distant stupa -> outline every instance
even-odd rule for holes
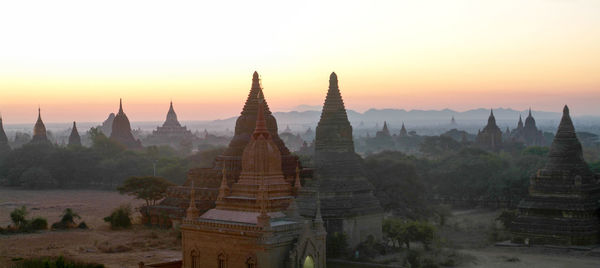
[[[68,146],[81,146],[81,139],[76,126],[76,122],[74,120],[71,133],[69,137],[68,144]]]
[[[502,138],[503,134],[500,128],[496,124],[496,120],[492,110],[490,110],[490,114],[487,125],[485,126],[483,130],[478,133],[476,140],[476,144],[480,147],[488,150],[495,151],[499,151],[503,146]]]
[[[47,137],[47,134],[46,129],[41,117],[41,110],[42,109],[38,108],[38,117],[35,125],[33,131],[33,137],[30,143],[35,144],[44,144],[48,143],[49,144],[50,142]]]
[[[122,104],[122,100],[120,100],[119,110],[113,121],[112,125],[112,129],[110,139],[124,146],[129,149],[141,149],[142,147],[141,142],[133,137],[129,120],[123,110]]]
[[[166,119],[162,126],[157,127],[157,129],[153,131],[152,135],[148,137],[145,143],[160,145],[167,144],[177,146],[181,145],[181,141],[187,140],[191,141],[194,137],[193,133],[184,126],[182,126],[178,120],[177,115],[173,107],[173,103],[171,100],[170,104]]]

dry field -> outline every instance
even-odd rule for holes
[[[35,191],[0,188],[0,225],[5,226],[10,223],[10,212],[15,208],[26,205],[30,213],[28,217],[41,216],[47,218],[49,225],[59,220],[61,213],[67,208],[71,208],[81,216],[91,229],[87,230],[49,231],[29,234],[7,235],[0,235],[0,267],[9,267],[11,259],[22,257],[53,256],[61,255],[74,259],[105,264],[108,267],[137,267],[138,262],[152,263],[180,259],[180,241],[174,231],[155,229],[137,226],[130,230],[113,231],[103,220],[115,208],[123,204],[129,204],[133,207],[139,206],[143,202],[115,192],[107,191],[81,190],[53,190]]]
[[[105,264],[108,267],[137,267],[137,262],[151,263],[181,259],[180,242],[175,231],[156,229],[138,226],[130,230],[113,231],[103,220],[113,209],[123,204],[129,204],[134,208],[144,202],[110,191],[74,190],[53,190],[35,191],[0,188],[0,225],[5,226],[10,223],[10,211],[25,204],[30,212],[29,217],[41,216],[47,218],[49,224],[58,221],[63,210],[72,207],[92,229],[88,230],[47,231],[30,234],[8,235],[0,235],[0,267],[10,267],[11,259],[20,257],[55,256],[62,255],[74,259]],[[453,216],[449,218],[447,226],[439,233],[446,241],[446,247],[465,257],[460,267],[524,267],[528,268],[591,267],[600,267],[600,257],[589,256],[589,252],[585,252],[531,248],[508,248],[494,247],[489,237],[491,225],[498,212],[481,210],[454,211]]]

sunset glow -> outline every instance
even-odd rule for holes
[[[281,111],[303,104],[320,105],[324,99],[331,71],[337,72],[347,108],[362,111],[369,108],[438,109],[448,108],[458,110],[485,107],[535,108],[560,112],[563,104],[569,103],[574,115],[600,115],[600,1],[537,0],[518,1],[395,1],[239,1],[183,2],[163,1],[42,1],[38,2],[14,1],[0,5],[0,110],[6,124],[34,122],[39,104],[46,122],[87,121],[103,121],[110,112],[116,112],[119,98],[123,98],[125,111],[131,121],[159,121],[164,119],[171,98],[181,120],[209,120],[238,115],[250,87],[252,72],[256,69],[260,73],[266,97],[272,110]]]

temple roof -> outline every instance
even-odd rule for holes
[[[531,109],[529,109],[529,112],[527,117],[525,121],[524,128],[529,128],[538,130],[537,129],[535,119],[533,117],[531,111]]]
[[[181,127],[181,125],[178,120],[177,115],[174,110],[173,106],[173,102],[171,100],[170,105],[166,118],[165,122],[163,123],[163,127],[168,127],[166,126],[173,127]]]
[[[81,146],[81,140],[76,126],[76,122],[74,120],[71,133],[69,137],[68,145],[71,146]]]

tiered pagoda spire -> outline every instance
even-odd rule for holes
[[[263,226],[268,226],[265,222],[272,217],[283,217],[282,212],[287,209],[293,196],[291,184],[285,181],[281,166],[281,155],[267,127],[267,122],[265,118],[265,108],[262,94],[259,90],[258,95],[257,117],[254,130],[242,156],[242,170],[239,180],[233,184],[228,194],[219,194],[216,208],[208,211],[201,217],[207,219],[222,219],[228,215],[234,217],[242,215],[231,211],[244,212],[252,212],[256,215],[254,219],[245,219]],[[223,179],[221,189],[226,188]]]
[[[181,127],[181,125],[178,120],[177,115],[174,110],[173,106],[173,102],[171,100],[170,105],[166,118],[165,122],[163,123],[163,127]]]
[[[594,245],[599,242],[600,226],[600,221],[598,213],[600,196],[600,175],[593,173],[583,158],[582,147],[578,139],[566,105],[564,106],[562,118],[548,154],[548,160],[545,166],[536,173],[530,180],[529,195],[522,200],[518,206],[519,215],[512,225],[513,240],[533,244],[584,245]]]
[[[297,161],[296,157],[290,154],[290,152],[278,135],[278,128],[276,120],[269,109],[268,104],[264,97],[263,91],[259,74],[255,71],[252,78],[252,83],[250,91],[240,115],[236,121],[235,131],[234,136],[225,152],[216,158],[216,169],[221,170],[224,166],[227,170],[230,177],[236,178],[239,174],[241,170],[241,157],[246,146],[250,140],[256,126],[256,122],[259,109],[259,97],[261,99],[264,110],[265,127],[270,134],[272,140],[276,145],[281,155],[283,172],[287,178],[293,178]]]
[[[69,137],[68,144],[70,146],[81,146],[81,139],[76,126],[76,122],[74,120],[71,133]]]
[[[338,85],[338,79],[336,73],[332,72],[329,79],[329,87],[323,107],[321,117],[316,129],[315,146],[315,153],[324,152],[345,152],[354,153],[354,145],[352,137],[352,127],[348,119],[347,114]]]
[[[331,233],[350,228],[356,228],[353,234],[348,234],[350,243],[353,246],[359,243],[361,239],[370,235],[377,239],[381,238],[381,225],[382,209],[378,201],[372,193],[373,187],[367,179],[366,171],[362,163],[362,159],[355,153],[352,135],[352,126],[350,125],[339,88],[337,74],[331,73],[329,81],[329,88],[325,100],[320,120],[316,129],[314,164],[314,178],[305,180],[298,199],[301,215],[312,218],[318,213],[316,203],[322,204],[321,210],[323,219],[328,222],[327,231]],[[319,198],[316,193],[320,193]]]

